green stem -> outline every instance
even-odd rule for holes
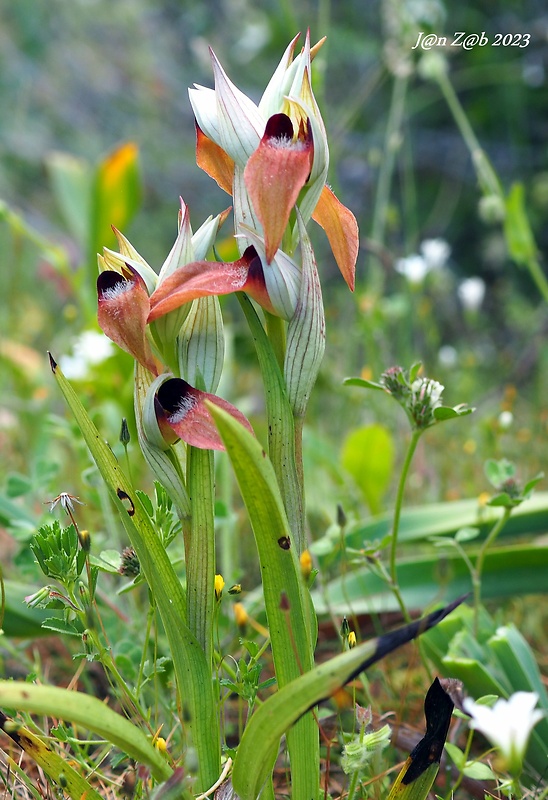
[[[238,543],[236,537],[236,526],[232,503],[233,484],[229,460],[225,453],[220,453],[218,464],[218,474],[220,495],[225,511],[225,517],[219,523],[220,564],[223,577],[229,586],[237,581],[240,568]]]
[[[471,728],[468,733],[466,744],[463,754],[463,763],[466,764],[468,760],[474,735],[474,732]],[[452,798],[457,790],[461,784],[464,777],[464,772],[465,771],[461,770],[457,779],[451,788],[450,797]]]
[[[138,677],[136,682],[137,692],[140,692],[143,681],[145,664],[147,660],[148,656],[147,650],[150,639],[152,624],[155,613],[155,608],[152,596],[148,607],[144,644],[141,660],[139,667]]]
[[[359,777],[359,770],[355,770],[352,774],[351,780],[349,786],[347,797],[347,800],[353,800],[355,792]]]
[[[189,628],[203,648],[207,663],[212,665],[214,618],[215,614],[215,596],[214,591],[215,569],[214,493],[213,456],[212,451],[189,447],[187,469],[188,489],[192,508],[189,533],[186,544],[187,614]]]
[[[277,316],[265,311],[266,328],[268,337],[280,368],[283,372],[285,358],[286,344],[286,329],[284,320]]]
[[[400,139],[408,79],[403,77],[395,77],[384,144],[384,155],[380,169],[374,208],[372,231],[372,239],[379,244],[383,244],[385,231],[391,183],[395,165],[396,154],[400,145]]]
[[[526,265],[532,278],[545,302],[548,303],[548,280],[544,272],[541,267],[539,261],[535,258],[527,260]]]
[[[400,521],[406,482],[410,467],[419,439],[423,432],[423,429],[414,429],[412,435],[406,454],[400,477],[396,498],[392,528],[392,532],[390,555],[390,570],[391,588],[397,600],[405,620],[409,623],[410,619],[409,614],[405,606],[398,583],[397,574],[396,555]]]
[[[99,660],[120,691],[121,695],[134,711],[138,713],[145,725],[148,725],[147,721],[148,716],[144,709],[141,707],[136,694],[131,691],[123,677],[120,673],[111,654],[110,649],[106,649],[100,640],[96,631],[88,628],[87,632],[99,656]],[[85,612],[82,612],[81,619],[85,621]]]
[[[438,77],[438,84],[468,149],[478,176],[482,191],[494,194],[503,199],[503,193],[497,177],[471,126],[446,72],[442,71]]]
[[[472,577],[474,596],[474,634],[477,638],[479,627],[479,618],[481,598],[481,580],[486,553],[488,549],[494,542],[508,521],[512,512],[512,507],[505,507],[504,512],[498,521],[493,527],[483,543],[478,553]]]

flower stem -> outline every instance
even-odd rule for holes
[[[447,103],[471,156],[473,164],[476,170],[479,182],[483,192],[493,194],[503,199],[502,189],[496,174],[492,167],[471,126],[464,110],[458,98],[446,72],[441,71],[437,81],[440,89]]]
[[[186,538],[187,604],[188,625],[202,646],[208,663],[212,665],[213,639],[213,631],[215,608],[214,582],[215,578],[214,488],[213,457],[212,451],[188,447],[188,487],[192,510],[189,534]]]
[[[474,569],[472,573],[472,579],[474,595],[474,634],[477,638],[479,627],[479,617],[481,598],[481,581],[485,557],[488,549],[494,542],[507,522],[512,512],[512,507],[505,507],[504,512],[498,521],[493,527],[483,543],[478,553]]]
[[[269,313],[265,311],[266,327],[268,337],[270,341],[278,363],[283,373],[286,345],[286,334],[285,323],[281,318]]]
[[[394,170],[396,153],[400,144],[400,132],[402,124],[408,79],[404,77],[395,77],[384,144],[384,156],[380,170],[375,203],[372,230],[372,238],[375,243],[383,244],[387,216],[386,212],[389,200],[390,188]]]
[[[419,429],[414,429],[412,435],[406,454],[399,482],[395,504],[392,528],[392,534],[390,554],[390,578],[391,588],[397,600],[405,620],[410,622],[410,616],[404,603],[398,583],[397,576],[396,554],[401,513],[406,482],[412,460],[419,440],[423,430]]]

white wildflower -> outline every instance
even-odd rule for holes
[[[535,708],[539,698],[536,693],[519,691],[512,695],[508,700],[498,699],[492,708],[474,701],[470,698],[465,698],[463,705],[464,709],[472,718],[469,724],[471,728],[476,729],[483,733],[492,744],[499,749],[504,760],[506,769],[513,775],[517,775],[521,772],[523,760],[527,745],[532,729],[543,717],[543,712]]]
[[[427,239],[422,242],[420,246],[420,251],[430,270],[439,270],[445,266],[451,253],[451,249],[448,243],[439,237],[434,239]]]
[[[405,258],[400,259],[396,262],[395,267],[396,271],[403,275],[412,284],[421,284],[430,270],[430,268],[425,258],[417,254],[413,254]]]
[[[113,354],[113,342],[102,334],[95,331],[84,331],[74,342],[72,355],[65,355],[60,358],[60,363],[61,369],[67,378],[76,380],[85,378],[88,374],[90,367],[101,363]]]
[[[462,281],[458,287],[457,292],[462,304],[467,311],[475,312],[479,310],[483,302],[486,289],[485,283],[481,277],[471,277]]]

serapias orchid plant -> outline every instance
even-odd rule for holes
[[[388,653],[435,625],[462,600],[375,640],[358,643],[353,632],[346,651],[318,666],[313,660],[318,628],[309,592],[310,556],[306,551],[301,436],[306,407],[324,352],[325,324],[320,283],[307,225],[312,217],[325,229],[339,268],[352,290],[358,246],[357,222],[326,185],[329,161],[326,133],[311,87],[311,62],[320,45],[311,49],[308,34],[302,51],[294,58],[296,38],[291,42],[257,107],[232,84],[213,55],[215,89],[191,89],[191,100],[197,119],[197,161],[233,198],[235,234],[241,257],[228,264],[208,259],[228,211],[210,218],[193,234],[187,206],[182,201],[176,240],[158,274],[118,230],[119,253],[107,249],[99,256],[98,323],[106,335],[135,359],[135,410],[139,445],[160,486],[156,486],[157,511],[171,512],[168,537],[149,498],[136,488],[94,425],[56,361],[50,356],[51,369],[92,453],[131,545],[121,562],[149,586],[150,609],[142,644],[149,659],[149,632],[158,619],[163,632],[157,646],[168,650],[178,693],[167,713],[178,715],[169,746],[156,732],[151,741],[139,727],[140,722],[150,733],[157,720],[148,707],[144,658],[137,688],[128,687],[103,641],[94,597],[99,566],[88,560],[91,538],[82,531],[71,539],[78,569],[86,561],[87,583],[71,594],[65,625],[84,640],[86,657],[100,659],[135,723],[80,692],[0,680],[0,699],[6,707],[69,719],[109,740],[138,763],[150,767],[139,779],[148,793],[153,781],[164,784],[154,796],[210,797],[227,777],[231,759],[221,769],[224,716],[223,673],[236,677],[214,637],[224,582],[217,564],[215,517],[215,450],[227,450],[253,532],[268,628],[256,628],[265,639],[252,658],[271,648],[277,689],[255,706],[255,686],[230,777],[240,800],[274,797],[273,769],[283,738],[288,748],[292,800],[320,800],[320,740],[314,707]],[[217,394],[224,358],[224,332],[219,296],[236,292],[254,341],[265,392],[266,442],[259,442],[243,414]],[[49,756],[37,762],[73,797],[99,798],[97,791],[59,756],[52,774]],[[416,374],[408,387],[422,410],[430,403],[435,419],[440,413],[441,387],[431,382],[415,384]],[[180,529],[184,543],[184,575],[167,548]],[[193,775],[179,767],[186,749],[192,750]],[[46,606],[52,592],[28,599]],[[47,556],[56,535],[40,543]],[[41,561],[46,574],[53,576],[49,556]],[[30,742],[17,726],[17,743]]]
[[[157,274],[118,230],[119,254],[105,248],[99,259],[98,320],[103,332],[136,359],[135,406],[139,443],[147,462],[172,499],[182,521],[186,566],[186,622],[190,639],[200,644],[200,670],[213,670],[213,633],[215,602],[214,470],[211,449],[228,449],[251,520],[262,566],[263,587],[278,688],[313,668],[314,626],[298,559],[306,546],[300,435],[307,404],[324,352],[325,323],[320,284],[314,254],[306,227],[312,217],[326,231],[336,262],[350,290],[354,288],[359,231],[353,214],[340,203],[326,184],[329,162],[326,131],[311,87],[311,62],[321,43],[312,48],[307,34],[303,50],[293,58],[297,37],[291,42],[257,106],[232,84],[212,53],[215,89],[191,88],[190,97],[196,118],[197,162],[232,198],[236,241],[241,257],[231,263],[207,260],[227,211],[207,220],[193,235],[187,206],[181,201],[177,241]],[[251,425],[233,406],[216,396],[224,357],[224,337],[218,296],[237,292],[254,339],[265,388],[268,438],[265,450],[249,435]],[[204,694],[204,682],[185,669],[180,678],[181,697],[192,697],[188,714],[194,743],[201,754],[200,788],[211,785],[220,756],[219,733],[211,730],[211,719],[217,712],[213,690]],[[295,798],[318,796],[319,744],[315,719],[307,713],[287,734]],[[291,608],[291,637],[288,631],[282,597]],[[255,773],[243,766],[242,776]],[[236,423],[236,445],[231,437]],[[169,599],[166,615],[173,613]]]
[[[205,292],[213,285],[217,294],[245,290],[270,312],[289,320],[295,312],[299,294],[300,268],[291,258],[301,236],[294,208],[298,209],[304,226],[312,217],[325,230],[339,268],[349,287],[354,288],[359,230],[353,214],[339,202],[326,183],[329,163],[329,152],[325,127],[311,87],[311,62],[324,40],[311,49],[308,33],[303,51],[293,58],[297,37],[291,42],[257,106],[230,81],[215,55],[211,53],[215,83],[215,90],[197,86],[189,92],[196,119],[197,141],[197,162],[233,199],[235,231],[242,258],[231,264],[207,262],[180,271],[159,288],[152,299],[152,319],[185,302],[189,292]]]
[[[290,44],[257,106],[231,83],[212,52],[215,89],[191,88],[190,99],[196,116],[197,162],[233,199],[235,237],[242,256],[232,263],[206,260],[228,211],[207,220],[193,236],[187,207],[182,199],[177,239],[158,275],[118,230],[119,254],[105,249],[99,260],[99,323],[104,332],[138,362],[137,412],[142,447],[167,450],[174,438],[166,434],[166,421],[186,443],[201,447],[222,448],[209,417],[206,401],[219,405],[219,399],[210,394],[217,388],[222,368],[224,345],[218,296],[243,291],[264,310],[271,344],[284,371],[285,387],[296,421],[296,452],[299,459],[299,429],[324,351],[325,325],[320,285],[306,224],[312,217],[325,229],[337,263],[350,289],[354,288],[359,231],[353,214],[340,203],[326,184],[329,154],[325,128],[311,86],[311,61],[323,42],[311,48],[308,33],[302,51],[294,58],[297,36]],[[190,385],[194,394],[182,393],[168,415],[162,407],[157,391],[175,376],[181,379],[178,392]],[[296,463],[292,504],[300,551],[303,547],[303,504],[297,497],[300,466]],[[207,435],[193,436],[194,416],[186,414],[191,405],[206,422]],[[238,419],[235,408],[223,406]],[[288,330],[279,327],[285,319]],[[154,391],[154,402],[147,396]]]

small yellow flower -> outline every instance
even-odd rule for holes
[[[488,492],[482,492],[478,497],[478,503],[480,507],[484,507],[491,498],[491,494]]]
[[[356,635],[354,631],[350,631],[347,638],[348,645],[349,649],[353,649],[356,645],[357,644]]]
[[[223,576],[220,574],[216,574],[214,584],[215,597],[217,601],[220,601],[225,583]]]
[[[304,550],[300,556],[300,562],[301,572],[305,581],[309,579],[312,569],[312,560],[309,550]]]
[[[167,744],[166,740],[162,737],[158,736],[160,737],[157,737],[154,743],[157,750],[163,753],[167,752]]]
[[[248,620],[248,615],[242,603],[235,603],[233,608],[234,612],[235,619],[238,627],[243,628],[247,624]]]

